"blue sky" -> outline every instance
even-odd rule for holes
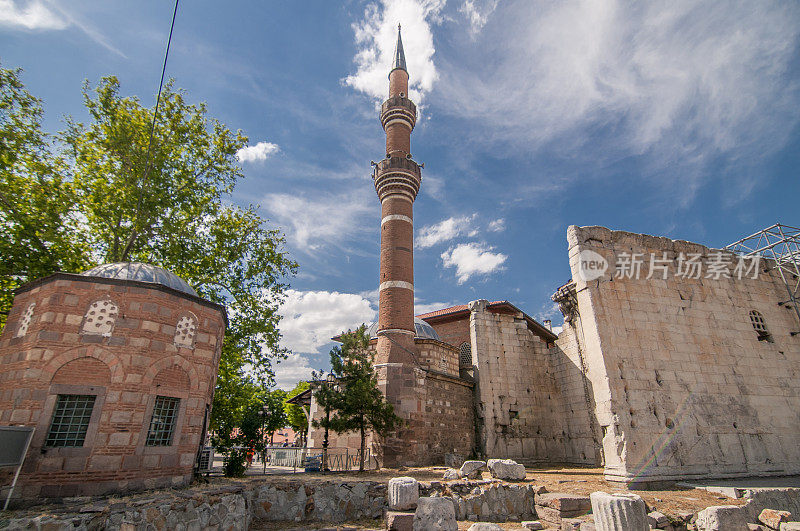
[[[548,296],[569,277],[565,238],[567,225],[598,225],[722,246],[778,221],[797,226],[800,158],[800,4],[793,2],[683,2],[411,0],[283,2],[197,1],[181,2],[167,72],[193,101],[206,101],[211,115],[250,136],[250,148],[240,156],[246,177],[231,200],[261,205],[261,214],[286,233],[288,251],[301,264],[283,310],[284,342],[295,353],[277,368],[279,385],[288,386],[327,364],[328,338],[340,329],[373,319],[377,305],[379,204],[370,179],[370,161],[383,157],[384,138],[375,107],[384,98],[396,24],[401,22],[413,97],[422,113],[412,137],[412,155],[424,165],[422,190],[415,204],[415,284],[418,312],[481,298],[507,299],[534,316],[562,322]],[[45,101],[47,130],[60,130],[64,114],[85,118],[79,87],[111,73],[120,77],[123,92],[153,105],[173,6],[171,2],[0,0],[0,60],[4,67],[22,67],[27,88]]]

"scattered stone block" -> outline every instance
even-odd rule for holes
[[[664,526],[669,524],[669,519],[664,514],[657,511],[653,511],[647,514],[649,525],[654,528],[663,528]]]
[[[800,522],[782,522],[780,525],[780,531],[800,531]]]
[[[699,512],[697,517],[696,526],[699,531],[744,531],[748,529],[746,511],[744,507],[730,505],[725,506],[711,506]]]
[[[525,466],[508,459],[491,459],[486,463],[491,473],[492,477],[505,480],[524,480],[526,475]]]
[[[480,523],[475,523],[471,525],[468,529],[468,531],[504,531],[499,525],[492,523],[482,522],[478,522]]]
[[[749,531],[771,531],[768,527],[758,524],[747,523]]]
[[[449,481],[456,480],[461,478],[459,471],[455,469],[451,468],[450,468],[445,471],[445,472],[443,476],[443,481]]]
[[[758,518],[761,523],[772,529],[780,529],[781,522],[791,522],[791,513],[788,511],[782,511],[771,509],[764,509],[760,514]]]
[[[579,519],[565,518],[561,521],[560,531],[580,531],[582,522],[583,521]]]
[[[485,462],[481,461],[473,460],[463,462],[459,472],[462,478],[475,479],[479,479],[482,477],[481,470],[487,466]]]
[[[397,477],[390,480],[388,486],[388,497],[389,509],[397,511],[401,511],[413,509],[417,506],[417,501],[419,497],[419,484],[417,480],[411,477]]]
[[[585,521],[581,523],[580,531],[596,531],[596,527],[594,523],[592,522],[587,522]]]
[[[595,526],[598,531],[649,531],[645,501],[639,496],[634,494],[610,494],[600,491],[591,493],[590,497]]]
[[[386,518],[387,524],[387,530],[392,531],[413,531],[414,512],[405,512],[389,511]]]
[[[437,497],[422,497],[417,500],[417,508],[415,512],[413,524],[413,531],[457,531],[458,527],[456,519],[454,506],[452,502],[449,498]]]
[[[588,513],[592,507],[592,503],[589,497],[574,494],[562,493],[546,493],[535,497],[535,503],[537,507],[537,512],[540,507],[552,509],[560,515],[559,521],[554,523],[560,523],[560,518],[570,518]]]
[[[521,524],[524,529],[535,530],[543,530],[544,526],[540,521],[536,520],[534,521],[523,521]]]

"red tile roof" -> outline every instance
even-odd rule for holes
[[[468,305],[464,304],[465,305],[458,305],[418,315],[417,316],[418,318],[423,319],[456,313],[468,310]],[[489,303],[489,305],[493,305],[502,303],[508,301],[494,301]]]

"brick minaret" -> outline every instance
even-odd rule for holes
[[[415,348],[413,265],[413,203],[419,190],[421,179],[420,166],[412,158],[410,151],[410,136],[416,122],[416,107],[408,98],[408,76],[399,26],[398,37],[392,68],[389,75],[389,98],[382,104],[380,119],[386,134],[386,157],[375,165],[373,177],[376,190],[382,206],[379,296],[379,321],[376,363],[381,364],[413,364]],[[387,395],[391,401],[392,393],[388,389]]]

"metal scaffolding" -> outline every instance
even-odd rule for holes
[[[746,258],[758,256],[762,258],[762,264],[767,271],[777,269],[788,293],[789,299],[778,304],[787,305],[794,309],[800,323],[800,268],[800,229],[777,223],[729,245],[724,248]],[[793,336],[799,332],[792,332]]]

